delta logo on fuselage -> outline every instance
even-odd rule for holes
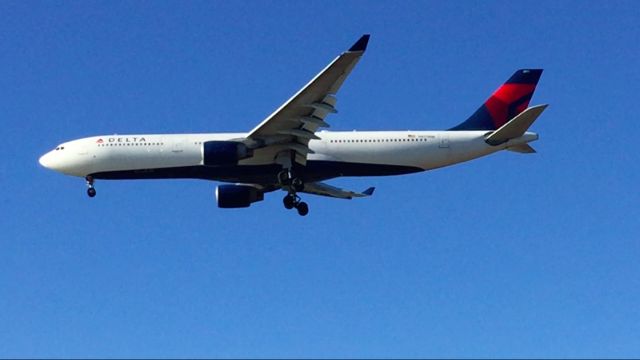
[[[146,142],[146,139],[143,137],[109,137],[108,139],[107,137],[107,142],[112,143],[116,142],[121,143],[133,143]],[[100,144],[104,143],[104,139],[100,138],[95,142],[99,144]]]

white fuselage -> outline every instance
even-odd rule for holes
[[[227,171],[243,170],[242,167],[261,169],[260,165],[273,165],[273,155],[262,155],[258,152],[252,157],[242,160],[231,169],[227,167],[216,172],[209,172],[204,176],[192,170],[203,167],[203,143],[207,141],[219,141],[245,138],[246,133],[215,133],[211,134],[191,134],[109,135],[84,138],[64,143],[40,158],[40,163],[44,166],[69,175],[85,177],[91,175],[107,174],[102,178],[155,178],[152,173],[164,170],[162,178],[174,177],[171,169],[192,169],[184,173],[176,173],[179,178],[202,178],[225,181],[242,181],[242,175],[227,177],[223,173]],[[438,168],[477,158],[512,146],[529,142],[537,139],[537,134],[528,132],[521,137],[497,146],[491,146],[485,142],[486,131],[362,131],[343,132],[321,131],[316,134],[321,140],[310,140],[309,147],[312,151],[307,158],[308,164],[331,164],[333,170],[325,176],[319,174],[319,178],[356,175],[367,176],[396,174],[378,171],[382,167],[408,169],[397,174]],[[349,166],[357,166],[359,170],[355,173],[348,170]],[[128,173],[123,177],[108,174]],[[340,171],[341,166],[345,167],[345,171]]]

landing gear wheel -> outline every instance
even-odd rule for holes
[[[283,203],[285,208],[287,209],[291,209],[295,207],[296,203],[296,199],[295,195],[286,195],[283,199]]]
[[[93,185],[94,184],[94,180],[92,176],[89,175],[85,177],[86,183],[88,188],[87,191],[88,196],[92,198],[95,197],[96,193],[96,191]]]
[[[301,203],[298,203],[297,208],[296,206],[299,215],[301,216],[305,216],[309,213],[309,209],[307,203],[303,202],[299,202]]]

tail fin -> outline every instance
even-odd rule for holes
[[[519,69],[504,84],[500,86],[484,104],[464,122],[450,129],[451,130],[496,130],[523,111],[527,108],[532,97],[543,70],[541,69]]]

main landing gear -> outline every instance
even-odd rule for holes
[[[87,190],[87,195],[92,198],[96,196],[96,191],[93,184],[94,184],[94,180],[92,176],[86,176],[85,178],[88,189]]]
[[[301,198],[296,194],[304,189],[304,185],[303,180],[299,178],[294,176],[291,172],[285,170],[278,174],[278,178],[281,185],[284,189],[288,189],[288,193],[283,199],[283,204],[286,209],[291,209],[296,208],[298,214],[302,216],[306,216],[309,212],[309,208],[307,203],[301,201]]]
[[[283,200],[284,207],[287,209],[291,209],[296,208],[299,215],[304,216],[308,215],[309,209],[307,203],[301,201],[301,198],[294,193],[290,193],[284,197]]]

